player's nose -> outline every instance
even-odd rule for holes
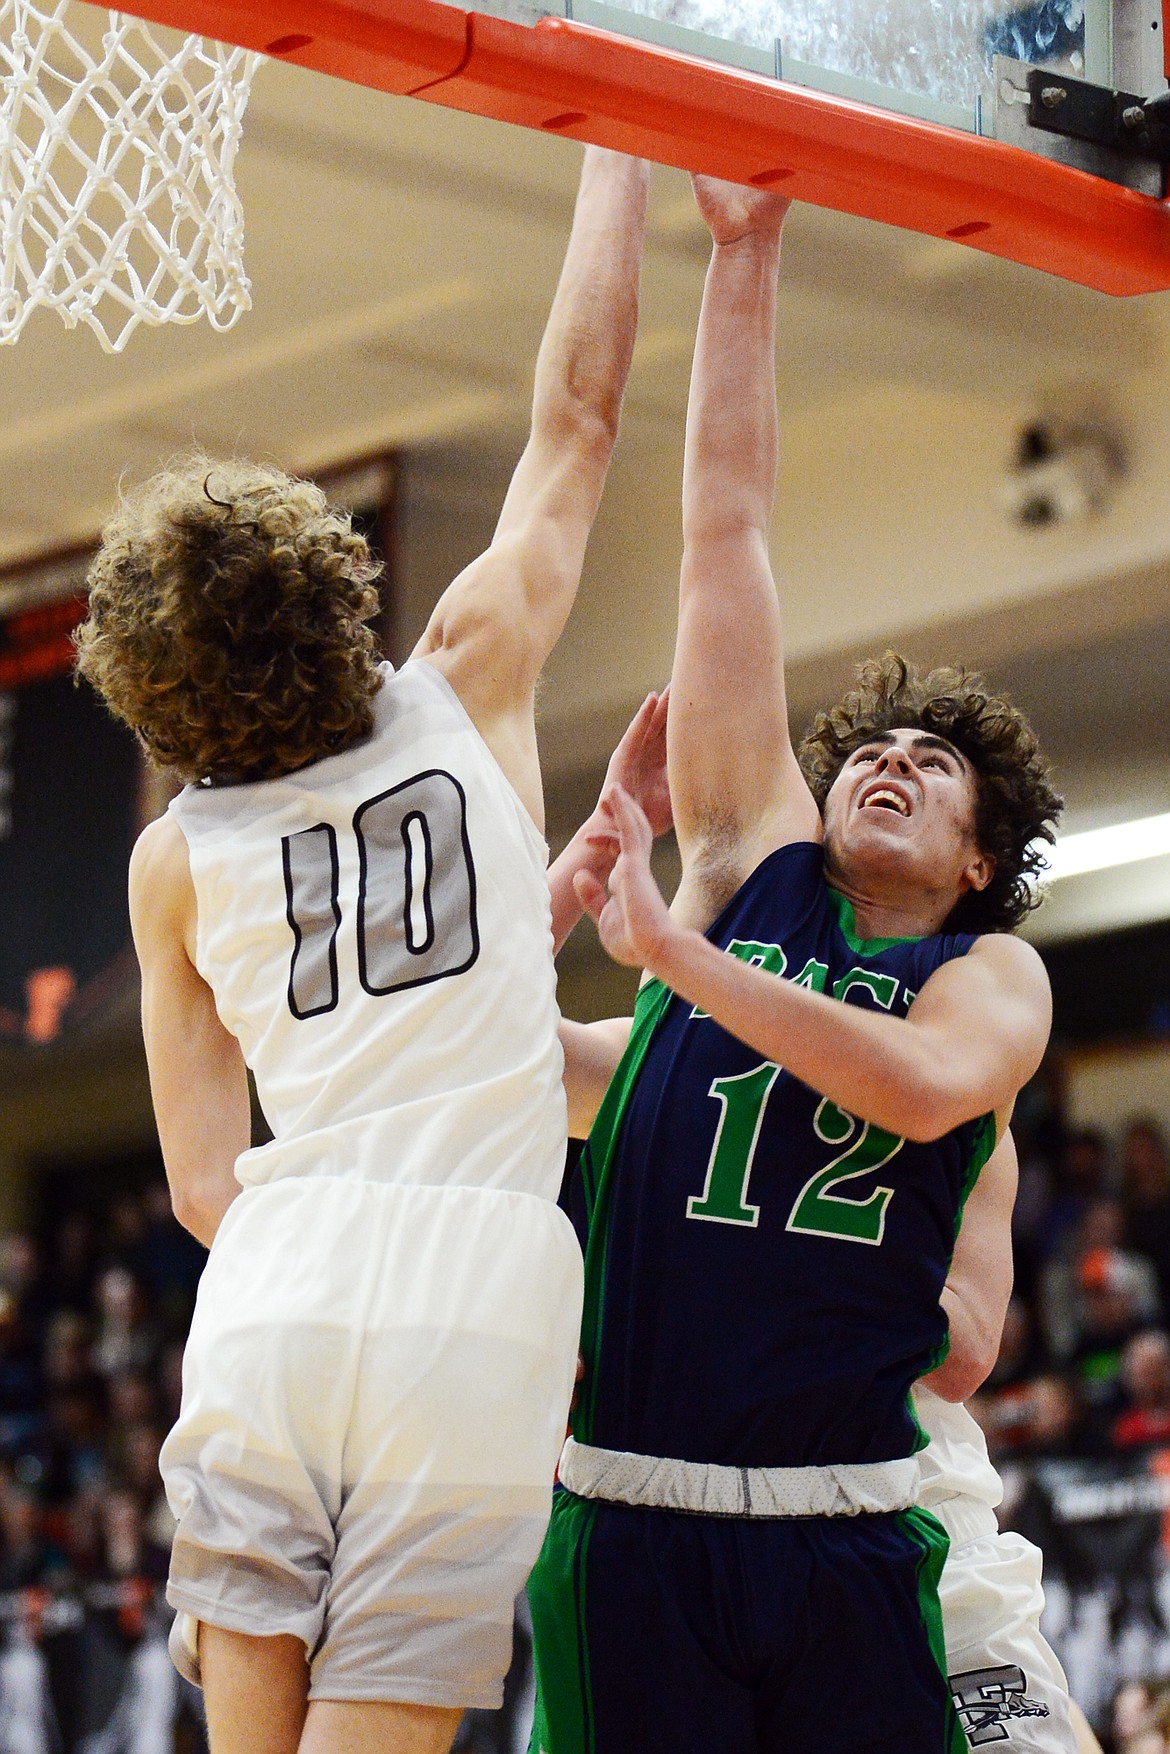
[[[887,773],[898,776],[909,776],[912,766],[908,753],[898,745],[890,745],[884,749],[876,764],[876,772]]]

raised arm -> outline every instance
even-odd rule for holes
[[[250,1144],[250,1106],[246,1070],[238,1043],[219,1019],[211,991],[193,965],[195,901],[184,836],[172,819],[165,817],[152,824],[138,840],[130,865],[130,918],[142,974],[142,1019],[153,1106],[176,1218],[208,1248],[224,1214],[239,1190],[234,1174],[235,1160]]]
[[[696,177],[695,192],[714,239],[694,356],[687,424],[683,490],[684,545],[669,745],[670,781],[684,874],[675,907],[689,923],[704,927],[765,853],[789,840],[820,837],[819,814],[804,782],[791,745],[786,708],[782,625],[768,549],[777,462],[775,371],[776,296],[781,230],[788,202],[774,195]]]
[[[585,550],[617,433],[621,403],[636,336],[639,279],[649,171],[643,162],[590,147],[586,153],[568,252],[537,361],[531,434],[509,489],[492,544],[445,592],[415,653],[441,668],[539,823],[543,817],[533,718],[535,680],[564,627],[579,584]]]

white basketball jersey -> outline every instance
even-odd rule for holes
[[[976,1534],[998,1532],[994,1511],[1003,1498],[1003,1485],[989,1458],[984,1434],[964,1405],[947,1402],[920,1383],[913,1390],[914,1410],[930,1442],[917,1456],[922,1475],[918,1503],[938,1515],[955,1541],[975,1538]]]
[[[417,660],[396,673],[384,665],[372,735],[359,745],[282,778],[231,786],[190,786],[170,805],[187,840],[197,904],[196,965],[251,1069],[274,1142],[242,1154],[235,1173],[244,1186],[293,1175],[351,1176],[385,1182],[501,1188],[556,1199],[563,1171],[566,1131],[547,879],[547,847],[450,686],[434,666]]]

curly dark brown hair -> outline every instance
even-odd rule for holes
[[[89,614],[77,631],[78,669],[138,736],[155,763],[185,779],[230,783],[278,777],[358,742],[372,730],[374,697],[380,686],[378,643],[367,622],[380,607],[374,582],[381,568],[347,514],[331,509],[319,487],[247,461],[216,462],[198,452],[180,460],[122,498],[89,573]]]
[[[977,778],[975,833],[980,850],[995,857],[995,874],[984,891],[967,891],[947,924],[950,929],[974,932],[1012,931],[1041,900],[1033,881],[1044,860],[1037,842],[1052,842],[1063,801],[1051,783],[1050,770],[1027,718],[1005,699],[989,693],[981,675],[959,668],[941,668],[924,674],[893,651],[858,666],[858,686],[833,707],[817,715],[799,748],[802,769],[820,809],[847,758],[874,735],[896,729],[920,729],[946,739],[970,761]]]

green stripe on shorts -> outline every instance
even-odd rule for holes
[[[607,1089],[582,1155],[581,1168],[587,1205],[588,1237],[585,1251],[584,1290],[581,1349],[585,1365],[584,1383],[570,1425],[576,1440],[591,1443],[597,1388],[597,1363],[602,1322],[609,1239],[609,1214],[616,1152],[630,1097],[656,1030],[673,995],[660,981],[650,980],[638,992],[631,1034],[622,1058]]]
[[[898,1524],[919,1551],[918,1576],[919,1611],[932,1655],[943,1679],[946,1690],[947,1729],[942,1754],[969,1754],[969,1745],[956,1712],[951,1694],[945,1648],[945,1639],[938,1587],[949,1549],[949,1539],[941,1523],[931,1513],[920,1507],[913,1507],[897,1515]]]
[[[534,1631],[534,1659],[536,1678],[536,1708],[529,1754],[594,1754],[595,1742],[586,1621],[586,1567],[589,1542],[597,1510],[596,1503],[560,1490],[555,1495],[552,1516],[540,1557],[529,1579],[528,1592]]]

